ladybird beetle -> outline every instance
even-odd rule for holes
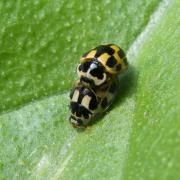
[[[121,48],[114,44],[108,44],[106,45],[100,45],[92,49],[88,52],[83,55],[80,60],[80,63],[77,67],[77,73],[79,78],[82,83],[89,84],[92,86],[99,86],[108,81],[115,75],[124,71],[128,68],[128,64],[126,56],[124,52]]]
[[[96,116],[97,115],[104,112],[109,107],[113,100],[116,94],[117,90],[117,81],[112,80],[107,83],[108,84],[103,85],[103,87],[93,89],[86,86],[85,86],[79,82],[77,84],[70,94],[70,106],[71,114],[69,119],[73,126],[76,127],[86,127]]]

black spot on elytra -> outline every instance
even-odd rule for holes
[[[84,92],[85,88],[83,87],[81,87],[77,90],[79,90],[79,94],[78,101],[77,101],[80,105],[82,101],[82,100],[84,97]]]
[[[121,64],[119,64],[116,66],[116,70],[119,71],[121,70]]]
[[[80,64],[78,70],[79,68],[79,71],[87,72],[91,64],[91,61],[87,61],[89,62],[85,62]]]
[[[96,98],[91,98],[90,102],[89,103],[89,109],[91,110],[95,110],[97,107],[98,103]]]
[[[104,72],[103,67],[102,69],[99,65],[98,67],[91,70],[90,73],[91,75],[98,78],[99,79],[103,79],[103,74]]]
[[[102,100],[101,105],[101,106],[104,110],[108,105],[108,101],[106,97]]]
[[[121,48],[118,52],[119,57],[122,59],[125,55],[124,51],[123,51]]]
[[[70,105],[70,109],[73,115],[75,113],[77,108],[78,108],[78,103],[74,102],[71,102]]]
[[[92,100],[93,98],[93,101],[97,101],[96,98],[96,96],[93,92],[93,91],[87,88],[83,87],[81,87],[80,89],[79,87],[79,92],[78,103],[81,104],[83,99],[85,96],[89,96],[91,99]]]
[[[82,76],[80,79],[81,84],[83,82],[90,84],[92,87],[93,83],[93,80],[90,79],[86,77]]]
[[[93,114],[91,112],[84,107],[83,106],[79,106],[82,108],[80,108],[81,114],[85,117],[83,118],[88,119],[90,114]]]
[[[82,65],[81,63],[78,67],[78,70],[81,71],[82,71]]]
[[[115,58],[113,57],[115,56],[111,56],[107,61],[106,64],[108,67],[113,68],[116,64],[117,62]]]
[[[95,47],[97,48],[93,48],[97,51],[95,55],[96,58],[100,56],[100,55],[104,53],[108,53],[110,55],[114,54],[115,50],[114,52],[114,48],[113,50],[109,45],[101,45],[99,46]]]
[[[88,119],[90,114],[92,114],[90,111],[80,104],[79,104],[76,102],[71,102],[70,105],[71,112],[72,114],[76,114],[77,118],[78,117],[84,116],[84,118]]]
[[[98,104],[96,96],[93,92],[93,91],[87,88],[81,88],[80,91],[80,96],[82,97],[78,98],[79,105],[80,104],[81,104],[82,101],[85,96],[89,96],[91,99],[89,103],[89,109],[92,110],[96,109],[97,107],[97,102]]]

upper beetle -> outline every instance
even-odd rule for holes
[[[100,45],[92,49],[83,55],[80,60],[80,64],[77,67],[77,73],[79,78],[82,83],[90,84],[92,86],[99,86],[108,81],[113,77],[119,73],[123,72],[124,71],[128,68],[128,64],[126,56],[123,50],[118,46],[114,44],[109,44],[105,45]]]

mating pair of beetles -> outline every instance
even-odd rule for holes
[[[108,44],[106,45],[100,45],[92,49],[86,53],[81,57],[80,62],[77,67],[77,72],[79,80],[76,83],[75,87],[71,90],[70,97],[70,106],[71,114],[69,119],[74,127],[85,127],[94,120],[97,115],[102,113],[106,111],[113,101],[117,93],[118,84],[118,80],[117,75],[122,72],[128,69],[128,64],[126,56],[124,52],[121,48],[114,44]]]

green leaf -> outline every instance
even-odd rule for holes
[[[151,32],[145,33],[150,17],[154,11],[158,11],[158,6],[164,6],[166,0],[159,5],[159,1],[151,0],[147,2],[143,1],[89,1],[85,2],[75,1],[71,2],[58,0],[46,1],[8,1],[0,2],[1,27],[0,34],[0,121],[0,179],[128,179],[178,179],[179,145],[179,131],[178,112],[180,96],[179,89],[178,42],[178,28],[180,24],[178,13],[179,1],[175,0],[167,3],[165,10],[158,14],[158,21],[150,28]],[[76,79],[75,67],[81,54],[87,50],[101,43],[117,43],[126,50],[135,49],[132,54],[128,50],[131,66],[127,74],[120,78],[120,91],[116,101],[108,112],[95,124],[82,132],[76,131],[68,122],[69,111],[68,106],[69,101],[68,94]],[[139,34],[145,34],[138,43],[134,43]]]
[[[34,100],[42,99],[43,97],[61,93],[68,92],[77,78],[75,72],[76,65],[79,61],[80,56],[89,49],[102,43],[115,43],[121,45],[123,49],[127,50],[139,33],[142,31],[149,19],[149,15],[154,11],[158,3],[158,0],[153,0],[146,2],[138,2],[135,4],[133,0],[127,2],[124,0],[120,2],[100,1],[97,2],[92,0],[79,2],[78,0],[71,2],[63,0],[44,0],[14,1],[8,0],[0,2],[0,14],[1,18],[0,23],[0,68],[1,72],[0,87],[0,112],[14,109]]]
[[[180,22],[178,12],[178,7],[180,7],[179,1],[173,1],[169,6],[168,10],[166,11],[157,27],[153,29],[150,35],[140,51],[138,57],[134,60],[139,72],[139,77],[138,77],[136,98],[132,128],[132,133],[129,142],[129,149],[124,174],[126,179],[180,179],[179,169],[180,155],[179,157],[180,147],[179,143],[180,133],[179,111],[180,105],[180,65],[179,61],[180,57],[179,50],[179,32]]]

